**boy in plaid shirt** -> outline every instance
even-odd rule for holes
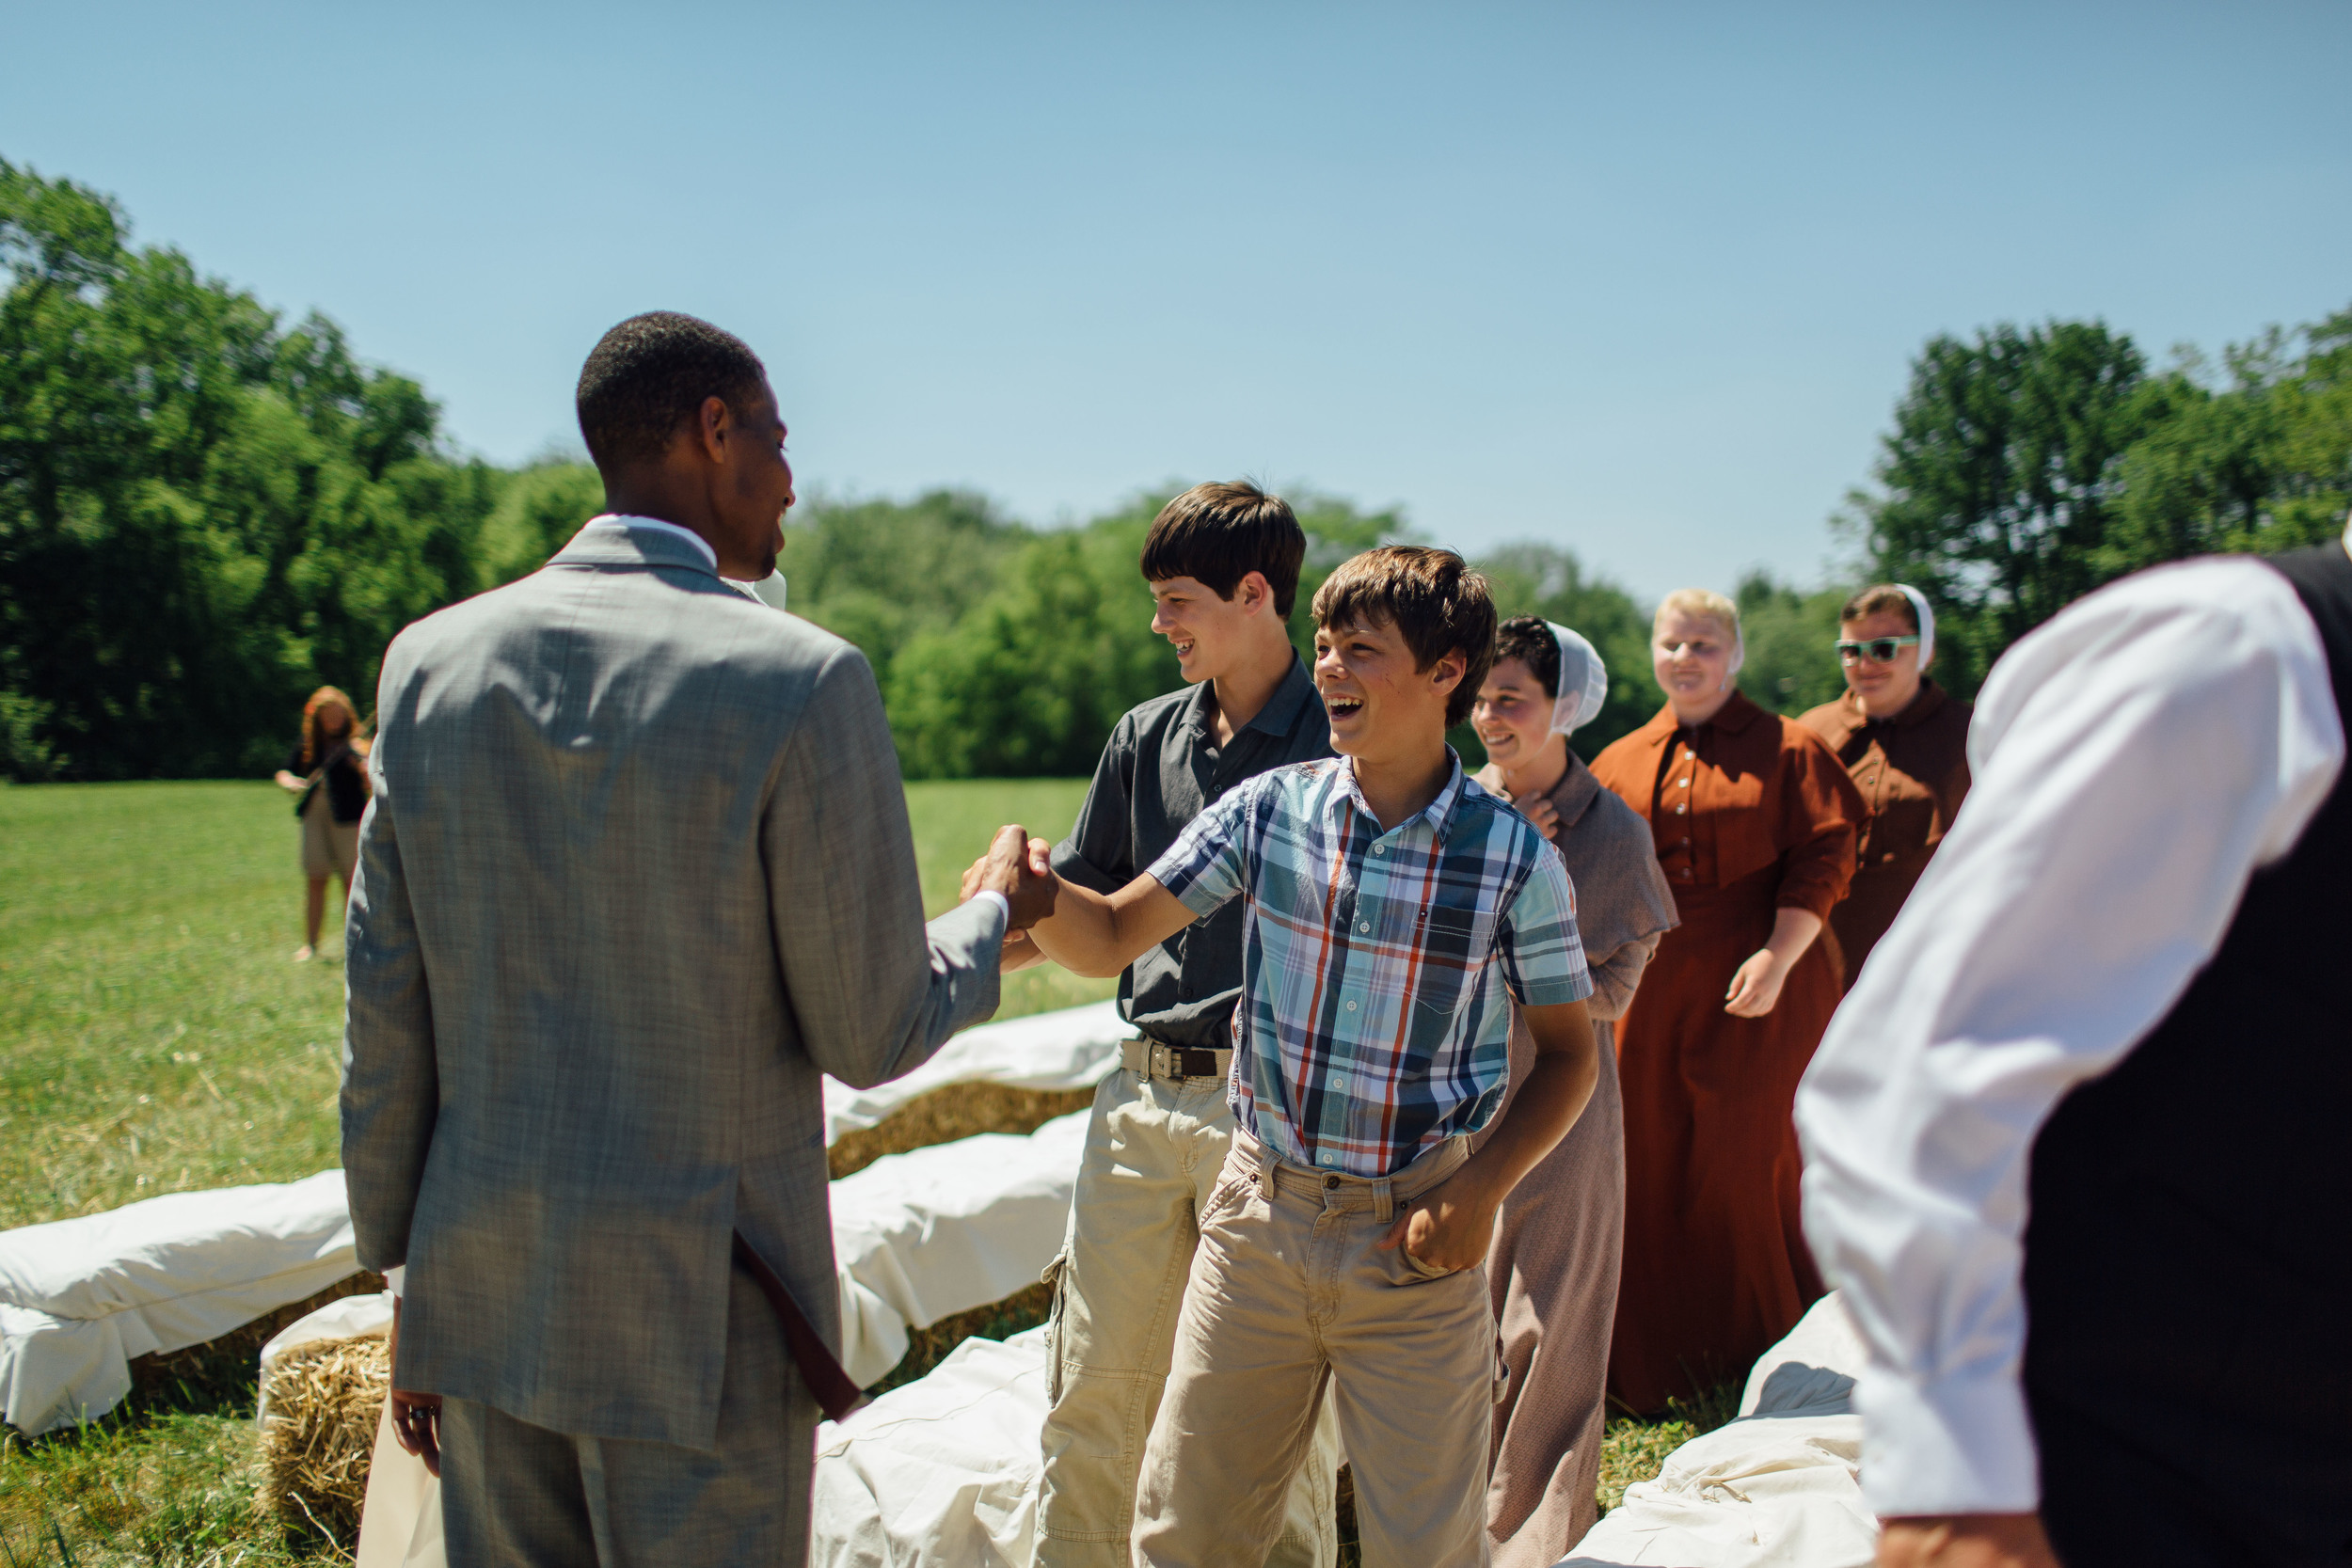
[[[1565,870],[1533,825],[1465,776],[1443,734],[1466,714],[1492,655],[1497,617],[1484,579],[1445,550],[1390,546],[1346,562],[1315,595],[1316,678],[1338,759],[1284,766],[1238,785],[1200,815],[1150,871],[1109,896],[1064,883],[1055,914],[1032,929],[1039,949],[1077,973],[1105,975],[1232,898],[1246,899],[1244,976],[1229,1092],[1237,1126],[1222,1178],[1203,1210],[1166,1393],[1146,1449],[1133,1539],[1136,1561],[1166,1568],[1263,1563],[1327,1383],[1354,1472],[1366,1568],[1482,1563],[1490,1407],[1500,1371],[1484,1264],[1501,1199],[1571,1127],[1597,1081],[1596,1041],[1581,1000],[1590,992]],[[1537,1064],[1501,1119],[1512,999],[1537,1040]]]

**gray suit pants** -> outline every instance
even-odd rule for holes
[[[775,1310],[739,1265],[732,1271],[724,1379],[714,1450],[567,1434],[529,1424],[485,1404],[451,1398],[443,1405],[442,1497],[449,1561],[455,1568],[691,1568],[695,1565],[799,1565],[806,1561],[815,1430],[821,1416],[789,1357]]]

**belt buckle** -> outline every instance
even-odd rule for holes
[[[1168,1047],[1157,1041],[1150,1041],[1149,1046],[1149,1076],[1164,1079],[1173,1079],[1182,1076],[1172,1071],[1171,1053]]]

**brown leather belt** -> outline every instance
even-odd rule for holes
[[[1145,1037],[1121,1041],[1122,1067],[1150,1078],[1179,1080],[1197,1078],[1224,1078],[1229,1074],[1232,1053],[1232,1049],[1210,1049],[1171,1046]]]
[[[787,1347],[802,1376],[828,1418],[837,1422],[869,1402],[808,1321],[784,1281],[739,1233],[733,1240],[734,1257],[741,1263],[771,1303],[781,1321]]]

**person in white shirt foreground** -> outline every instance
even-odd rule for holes
[[[2352,541],[2271,559],[2217,558],[2147,571],[2087,597],[2013,646],[1982,689],[1970,741],[1975,793],[1836,1018],[1798,1094],[1807,1236],[1871,1349],[1860,1387],[1866,1497],[1883,1518],[1884,1568],[2352,1562],[2352,1366],[2341,1344],[2352,1318],[2351,1043],[2338,974],[2352,943],[2352,789],[2344,784],[2344,713],[2352,701]]]

